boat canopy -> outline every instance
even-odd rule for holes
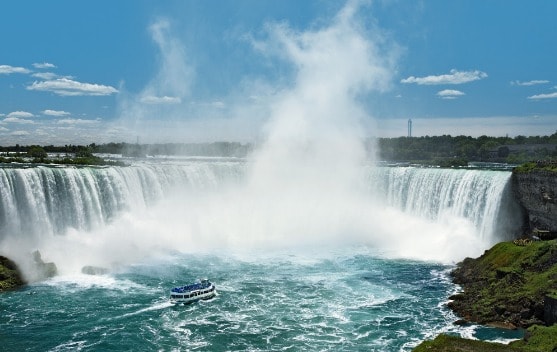
[[[171,292],[176,293],[184,293],[189,292],[206,289],[210,287],[212,285],[209,281],[205,279],[200,282],[187,285],[178,287],[171,288]]]

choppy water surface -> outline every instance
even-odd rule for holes
[[[447,279],[447,266],[422,262],[386,260],[369,254],[311,257],[287,255],[246,259],[212,256],[177,255],[125,268],[112,274],[99,276],[77,275],[60,277],[32,285],[23,290],[0,296],[0,342],[8,351],[69,350],[96,351],[161,350],[242,351],[247,350],[276,351],[361,350],[392,351],[409,350],[420,341],[442,331],[451,330],[454,317],[444,306],[448,293],[455,288]],[[219,295],[210,301],[183,306],[170,306],[167,294],[170,288],[206,275],[217,284]]]

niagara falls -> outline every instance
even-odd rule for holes
[[[0,28],[11,34],[0,62],[0,332],[0,351],[412,351],[446,336],[501,345],[529,339],[526,329],[553,320],[554,277],[553,244],[555,234],[554,182],[557,143],[554,84],[542,61],[524,57],[525,73],[513,65],[514,44],[531,53],[530,43],[512,20],[499,19],[520,43],[501,41],[489,18],[504,6],[461,1],[451,4],[355,1],[227,1],[102,2],[34,4],[26,28],[21,24],[28,0],[1,15]],[[538,253],[527,263],[542,273],[550,290],[515,309],[498,303],[490,309],[493,321],[453,307],[477,294],[467,290],[475,281],[530,285],[526,265],[506,262],[528,251]],[[475,263],[494,254],[501,242],[511,247],[489,267],[495,274],[477,274]],[[513,4],[505,9],[508,18],[525,11],[526,4]],[[20,280],[4,290],[9,272]],[[477,25],[463,21],[484,12]],[[499,41],[501,57],[490,45]],[[539,26],[540,38],[552,31]],[[543,22],[532,19],[528,28]]]

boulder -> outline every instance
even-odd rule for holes
[[[53,277],[57,275],[57,268],[54,262],[44,262],[42,259],[41,254],[38,249],[32,253],[33,257],[33,260],[38,280],[40,280]]]
[[[20,271],[16,264],[11,260],[3,256],[0,256],[0,292],[10,290],[16,289],[24,285],[25,283],[22,276]]]
[[[83,274],[92,275],[104,275],[108,273],[110,271],[106,268],[94,266],[84,266],[81,270],[81,271]]]

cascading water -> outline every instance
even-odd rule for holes
[[[34,237],[62,235],[70,228],[82,231],[86,231],[101,227],[114,218],[119,212],[143,209],[161,199],[175,188],[211,189],[225,182],[236,182],[242,172],[242,165],[235,162],[188,162],[180,165],[150,163],[127,167],[62,167],[0,168],[0,240],[24,236]]]
[[[510,193],[510,172],[483,170],[442,169],[410,167],[384,167],[371,169],[370,173],[377,191],[385,203],[405,212],[436,221],[442,219],[445,215],[467,219],[474,225],[478,238],[492,241],[513,237],[521,225],[520,210]]]
[[[473,248],[478,251],[500,239],[511,236],[520,225],[508,188],[510,173],[501,171],[432,169],[408,167],[370,167],[365,169],[368,191],[364,194],[342,193],[332,190],[322,194],[311,189],[293,193],[279,189],[261,189],[248,180],[250,161],[214,161],[207,160],[173,163],[147,162],[128,167],[85,168],[63,167],[0,168],[0,247],[14,252],[12,244],[17,243],[26,252],[47,246],[54,241],[63,243],[65,234],[72,239],[103,242],[103,236],[148,248],[154,244],[149,238],[159,236],[158,246],[185,250],[222,248],[227,245],[248,248],[278,248],[332,244],[342,241],[385,249],[393,256],[439,260],[455,260],[475,252],[445,248],[445,242],[464,247],[470,245],[459,241],[478,242]],[[404,246],[420,240],[441,243],[437,249],[447,255],[430,257],[414,247],[415,253],[410,253]],[[126,230],[137,226],[135,237],[127,238]]]

